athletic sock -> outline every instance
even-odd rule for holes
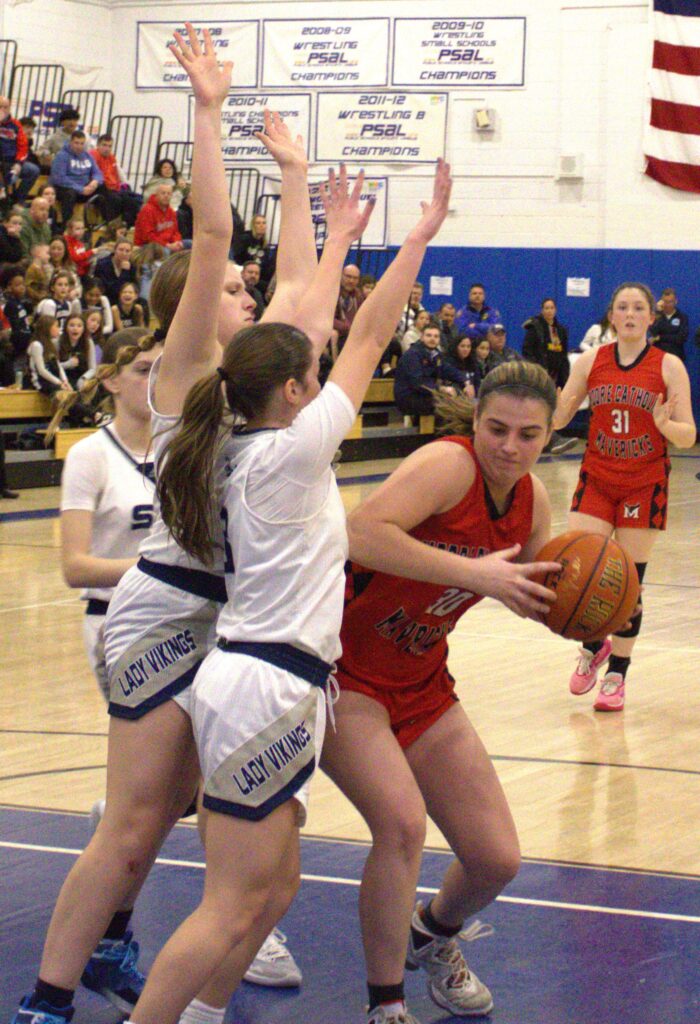
[[[179,1024],[223,1024],[225,1011],[226,1007],[220,1008],[212,1007],[204,1003],[197,999],[192,1000],[183,1013],[180,1018]]]
[[[607,673],[619,673],[624,680],[631,661],[631,657],[623,657],[612,654],[609,659],[607,669]]]
[[[436,920],[432,913],[432,901],[420,909],[419,916],[428,929],[436,935],[450,938],[455,936],[460,932],[462,925],[454,926],[447,926],[442,924]]]
[[[103,938],[110,940],[123,940],[133,913],[133,909],[127,910],[117,911],[114,915],[104,934]]]
[[[377,1006],[382,1005],[388,1010],[395,1009],[399,1012],[404,1008],[404,984],[402,980],[399,984],[387,985],[375,985],[368,983],[368,993],[369,1001],[368,1012],[372,1012]]]
[[[603,641],[588,641],[583,644],[585,650],[589,652],[593,655],[597,655],[603,646]]]
[[[44,982],[41,978],[38,978],[35,986],[30,1005],[35,1006],[41,1002],[45,1002],[53,1008],[57,1010],[69,1009],[72,1005],[74,994],[74,990],[67,989]]]

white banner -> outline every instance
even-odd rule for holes
[[[293,137],[301,135],[309,156],[311,126],[310,122],[311,104],[311,94],[275,94],[240,95],[230,94],[223,105],[221,123],[221,135],[222,151],[225,164],[269,162],[273,160],[264,146],[253,134],[257,131],[261,131],[264,125],[263,112],[265,108],[279,112],[284,119]],[[194,97],[190,94],[188,109],[188,140],[193,140],[194,122]]]
[[[310,20],[263,20],[262,88],[271,88],[308,86],[329,88],[355,86],[386,86],[388,78],[389,18],[369,18],[344,19],[317,18]]]
[[[451,87],[522,86],[524,82],[526,19],[522,17],[457,18],[399,18],[394,20],[394,41],[391,85],[427,87],[432,84]]]
[[[315,159],[322,162],[355,161],[365,163],[432,163],[444,155],[448,102],[447,93],[375,93],[319,93],[316,132]]]
[[[373,197],[375,200],[375,207],[365,233],[362,237],[362,248],[381,249],[386,248],[388,197],[388,178],[372,178],[367,177],[361,195],[361,204]],[[309,184],[309,191],[313,223],[317,225],[325,224],[325,216],[321,199],[321,186],[324,179]],[[280,179],[263,176],[261,194],[280,195]],[[355,177],[349,175],[348,180],[350,189],[354,185]],[[318,230],[316,238],[325,238],[325,232]],[[277,234],[279,223],[278,216],[275,220]],[[279,238],[275,237],[271,240],[276,244]]]
[[[168,44],[174,41],[174,32],[178,31],[186,38],[187,34],[184,24],[176,21],[138,21],[137,25],[136,78],[135,85],[137,89],[191,88],[188,77],[168,48]],[[258,69],[257,62],[259,21],[197,21],[197,28],[208,28],[220,60],[234,60],[233,87],[251,89],[257,87]]]

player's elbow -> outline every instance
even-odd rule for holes
[[[64,554],[61,565],[63,578],[67,586],[71,588],[76,588],[88,586],[90,582],[86,581],[84,567],[82,566],[80,558],[69,554]]]
[[[367,514],[366,510],[361,508],[351,513],[347,521],[347,527],[350,559],[362,563],[368,558],[372,539],[376,532],[377,523]]]

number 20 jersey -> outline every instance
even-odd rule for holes
[[[345,674],[391,689],[414,685],[428,680],[446,664],[448,650],[446,638],[462,615],[482,598],[468,590],[412,580],[370,570],[352,562],[347,571],[345,607],[341,632],[343,655],[338,667],[340,685]],[[527,541],[532,531],[533,485],[529,474],[520,479],[515,487],[511,505],[503,516],[496,515],[470,440],[462,437],[449,437],[442,440],[462,445],[472,457],[476,471],[475,480],[464,498],[450,510],[430,517],[410,531],[410,536],[424,543],[465,557],[476,558]]]
[[[654,423],[653,407],[659,393],[666,399],[666,387],[662,374],[663,350],[647,346],[633,363],[625,367],[619,365],[618,344],[608,344],[598,349],[588,377],[588,393],[591,411],[587,446],[582,467],[592,479],[615,486],[631,481],[638,488],[663,481],[668,473],[667,442]]]

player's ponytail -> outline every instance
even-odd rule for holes
[[[451,435],[459,435],[471,437],[474,432],[474,422],[476,406],[476,401],[462,394],[453,396],[442,392],[435,392],[433,400],[434,410],[440,421],[436,429],[436,433]]]
[[[226,348],[222,365],[217,371],[197,382],[190,390],[184,404],[180,428],[167,446],[157,485],[162,517],[179,546],[205,564],[211,564],[215,525],[211,513],[213,489],[215,485],[215,461],[225,440],[221,427],[264,417],[274,391],[291,379],[302,382],[312,363],[312,349],[307,335],[286,324],[265,323],[246,328],[238,332]]]

